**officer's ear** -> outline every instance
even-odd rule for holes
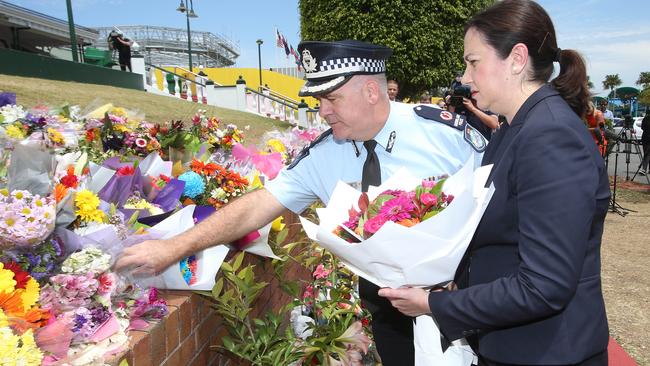
[[[364,95],[370,104],[375,104],[378,102],[380,94],[380,87],[378,81],[373,78],[368,77],[364,85],[363,91]]]

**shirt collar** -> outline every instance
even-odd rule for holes
[[[552,96],[559,95],[559,92],[548,83],[541,87],[530,96],[528,98],[519,109],[515,115],[510,125],[512,126],[516,125],[521,124],[525,121],[526,117],[531,109],[537,104],[543,100]]]
[[[388,148],[391,137],[391,133],[397,130],[396,128],[396,124],[399,123],[396,108],[395,102],[390,102],[390,110],[389,115],[386,122],[383,127],[379,132],[374,138],[377,142],[382,148],[384,151]],[[396,139],[397,135],[393,138]],[[391,142],[394,143],[395,141]]]

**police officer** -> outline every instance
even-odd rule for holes
[[[300,91],[300,96],[313,96],[320,101],[320,114],[331,127],[302,152],[287,169],[282,172],[264,188],[248,194],[220,210],[190,230],[171,239],[147,241],[126,249],[116,264],[117,269],[135,267],[135,273],[157,273],[181,258],[211,246],[232,241],[266,224],[282,213],[285,207],[299,214],[317,199],[327,204],[338,180],[367,188],[368,184],[378,185],[381,179],[388,179],[399,167],[407,167],[411,172],[424,178],[454,173],[470,159],[478,166],[486,140],[460,116],[431,107],[410,105],[388,101],[385,62],[392,52],[389,48],[358,41],[302,42],[298,48],[307,81]],[[365,282],[360,286],[363,301],[373,314],[372,326],[376,344],[384,365],[414,365],[414,353],[411,319],[399,313],[384,299],[377,296],[378,287]],[[370,165],[375,173],[364,171]]]

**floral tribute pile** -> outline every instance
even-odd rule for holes
[[[276,131],[266,136],[260,148],[243,146],[245,130],[224,122],[200,110],[186,122],[151,123],[139,113],[109,104],[82,109],[76,106],[25,108],[16,104],[15,96],[1,92],[0,105],[0,236],[0,364],[41,365],[81,365],[100,364],[123,351],[128,343],[127,330],[145,328],[149,322],[159,320],[167,314],[167,306],[155,288],[141,286],[110,270],[123,248],[142,241],[163,236],[150,228],[187,205],[207,206],[213,211],[271,179],[307,144],[317,135],[317,131]],[[179,263],[181,273],[188,285],[196,281],[196,257],[189,257]]]

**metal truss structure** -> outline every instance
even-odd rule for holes
[[[146,63],[154,65],[173,65],[188,68],[187,31],[183,29],[157,26],[132,25],[128,26],[98,27],[99,37],[96,43],[97,48],[108,48],[106,40],[110,32],[115,29],[123,33],[125,37],[137,42],[139,46],[139,52],[144,55]],[[223,67],[233,65],[240,54],[239,45],[224,37],[209,32],[191,31],[193,67]]]

